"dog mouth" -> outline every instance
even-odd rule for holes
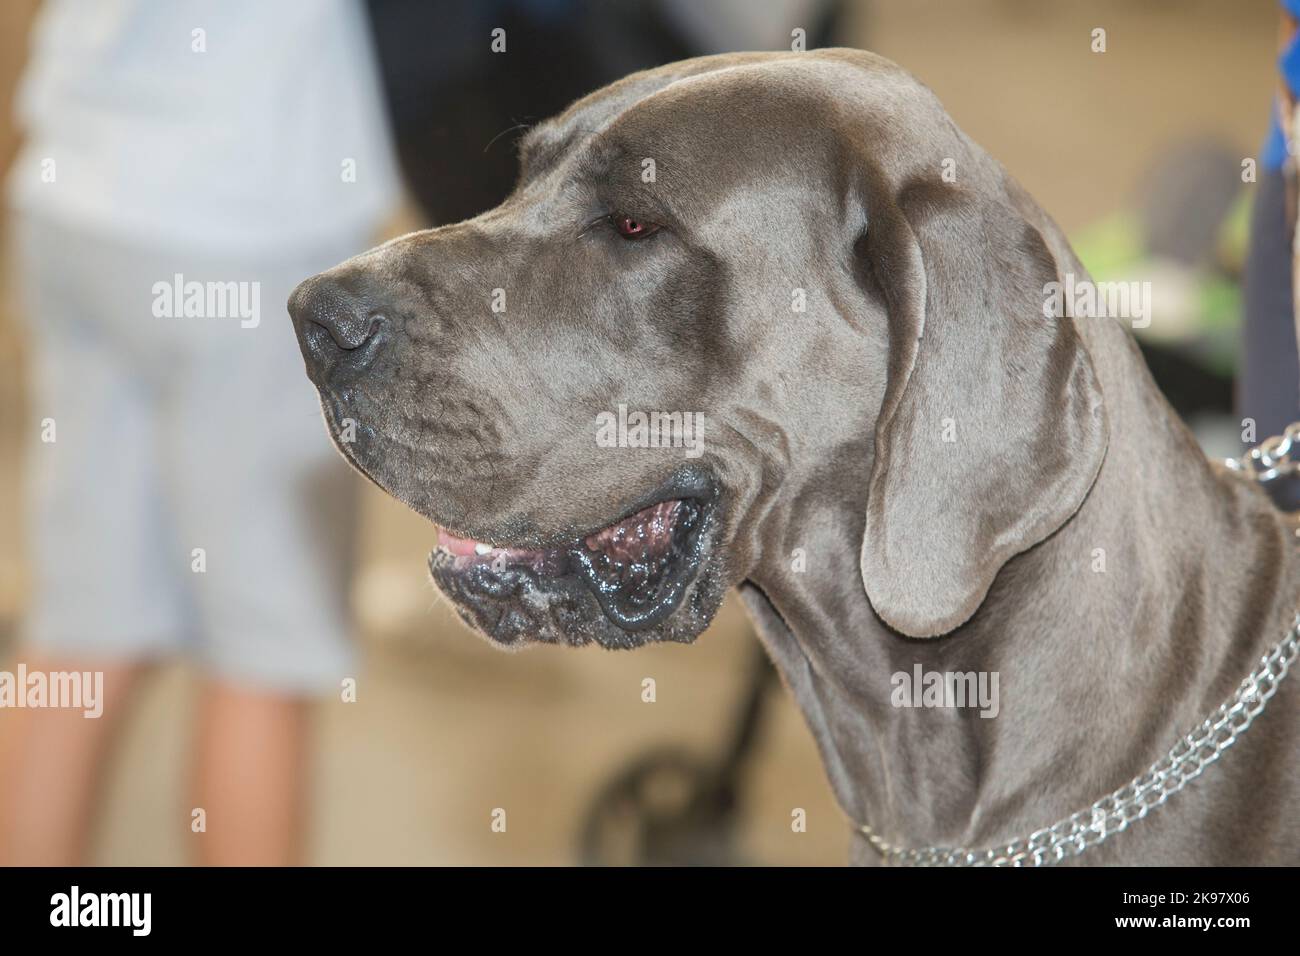
[[[436,527],[437,543],[427,559],[431,579],[465,623],[498,645],[511,646],[534,642],[580,646],[594,642],[609,648],[631,648],[655,641],[691,642],[706,627],[720,605],[725,586],[715,541],[722,534],[724,494],[714,475],[701,468],[688,466],[675,472],[653,494],[631,501],[621,517],[567,540],[531,530],[502,533],[499,539],[489,529],[482,539],[467,537],[439,524],[438,510],[423,493],[415,494],[373,463],[384,457],[369,446],[377,437],[361,424],[357,444],[339,441],[340,404],[322,399],[336,448],[367,480],[409,506]]]
[[[563,592],[577,582],[593,595],[607,619],[623,631],[641,631],[662,622],[678,607],[699,566],[710,503],[701,499],[685,497],[659,500],[565,546],[536,549],[502,546],[459,536],[439,527],[438,545],[429,562],[434,579],[471,611],[472,622],[499,640],[527,628],[527,598],[542,592]],[[499,609],[497,621],[485,620],[485,599],[521,598]]]

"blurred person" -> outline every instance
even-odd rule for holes
[[[186,655],[203,671],[192,754],[193,807],[205,810],[207,831],[192,836],[201,863],[282,864],[300,861],[305,808],[306,705],[314,695],[338,688],[354,666],[346,608],[351,476],[330,447],[283,306],[297,281],[369,247],[397,197],[397,183],[363,8],[351,0],[170,0],[53,0],[39,15],[17,107],[27,140],[8,177],[13,267],[28,325],[30,363],[27,540],[33,583],[17,658],[30,671],[103,671],[103,719],[84,719],[79,711],[0,709],[0,864],[73,864],[84,860],[106,754],[143,672],[155,661]],[[178,807],[172,826],[190,828],[191,810]]]

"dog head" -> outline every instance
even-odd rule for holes
[[[1087,358],[1068,324],[1043,319],[1042,286],[1056,277],[1055,261],[996,164],[965,139],[925,88],[881,58],[853,51],[712,56],[634,75],[594,94],[527,134],[517,189],[503,205],[472,220],[399,238],[305,281],[288,304],[333,440],[356,469],[440,527],[430,571],[465,619],[502,645],[534,640],[625,647],[651,640],[690,641],[707,626],[726,589],[751,575],[793,497],[850,496],[859,503],[862,576],[873,605],[889,625],[918,637],[949,629],[974,611],[1002,561],[1047,535],[1076,509],[1099,466],[1105,426]],[[848,462],[859,477],[855,487],[817,488],[827,462]],[[943,442],[949,417],[960,438]]]

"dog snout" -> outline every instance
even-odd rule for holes
[[[381,306],[342,281],[322,274],[302,282],[290,296],[288,307],[305,361],[308,374],[315,384],[340,383],[355,378],[368,368],[382,348],[387,321]]]

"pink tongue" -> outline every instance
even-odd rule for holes
[[[438,528],[438,545],[455,556],[471,556],[476,554],[476,546],[480,543],[475,540],[457,537],[442,529]]]
[[[593,550],[603,552],[612,560],[620,562],[661,556],[667,552],[671,546],[673,529],[680,501],[674,500],[659,503],[641,511],[618,523],[587,537],[584,543]]]

